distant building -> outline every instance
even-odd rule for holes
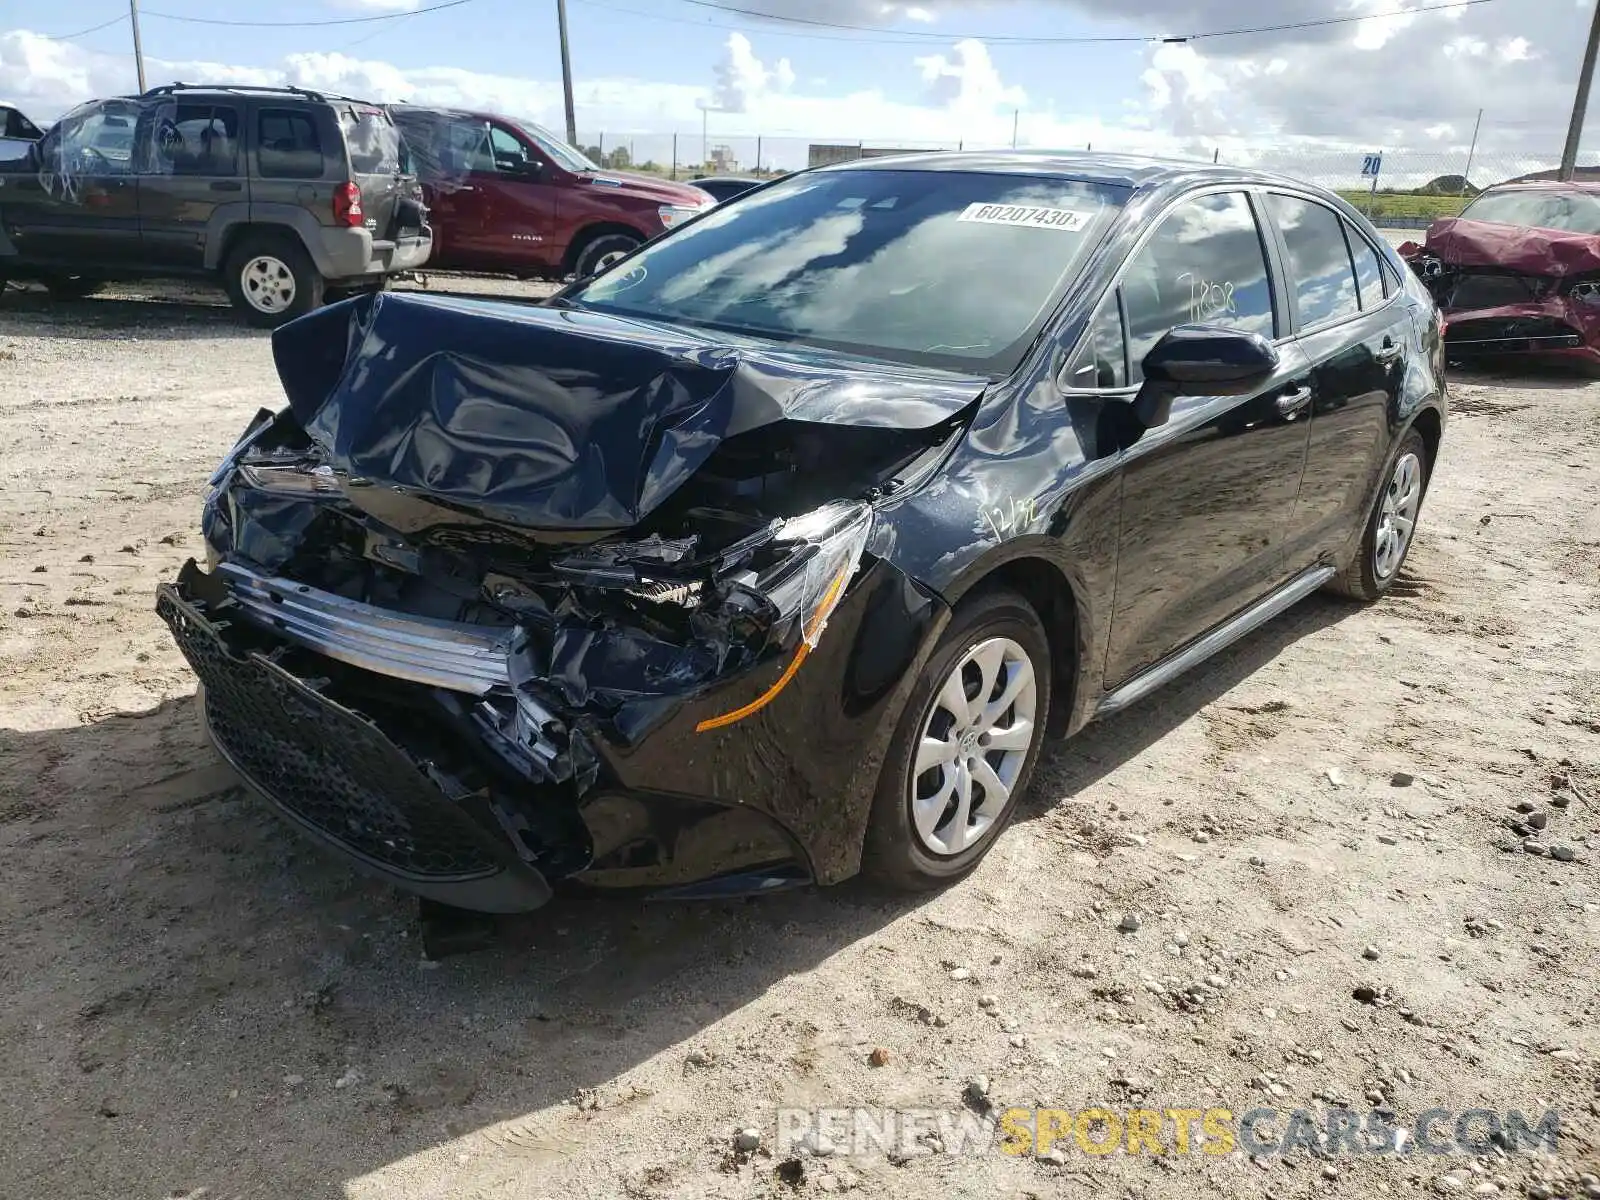
[[[808,166],[815,167],[867,158],[886,157],[927,152],[926,148],[867,147],[861,144],[814,144],[808,146]]]

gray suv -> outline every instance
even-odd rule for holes
[[[296,88],[204,87],[174,84],[129,97],[90,102],[70,111],[21,159],[0,162],[0,278],[40,280],[56,295],[84,296],[108,280],[157,276],[210,278],[223,284],[236,308],[255,325],[275,327],[343,293],[382,288],[392,274],[422,266],[432,250],[432,236],[417,179],[410,173],[391,117],[375,104]]]

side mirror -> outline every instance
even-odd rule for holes
[[[1151,349],[1142,362],[1144,382],[1135,400],[1135,413],[1148,429],[1167,422],[1173,399],[1182,395],[1239,396],[1255,391],[1269,379],[1279,365],[1279,356],[1273,345],[1260,334],[1213,326],[1187,325],[1172,329]]]

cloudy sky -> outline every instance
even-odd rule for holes
[[[638,157],[662,155],[663,135],[678,131],[696,151],[704,122],[712,143],[764,136],[769,158],[808,139],[939,145],[1020,144],[1201,152],[1272,147],[1411,150],[1445,158],[1463,153],[1482,106],[1484,154],[1558,156],[1592,0],[1491,0],[1447,11],[1417,12],[1439,0],[693,0],[569,0],[581,139],[642,142]],[[274,5],[220,5],[211,0],[144,0],[143,38],[150,83],[175,79],[302,84],[375,97],[496,108],[562,126],[554,0],[467,0],[444,12],[413,12],[439,0],[280,0]],[[82,98],[131,91],[135,85],[125,0],[7,0],[0,12],[0,97],[45,120]],[[1323,20],[1358,15],[1356,23],[1161,44],[1138,39]],[[249,28],[203,23],[193,18],[309,23],[295,27]],[[309,24],[397,14],[403,19],[343,24]],[[788,22],[729,12],[730,7],[791,18]],[[108,27],[61,41],[106,20]],[[1600,127],[1588,141],[1600,153]]]

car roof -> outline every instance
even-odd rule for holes
[[[877,170],[952,171],[1003,174],[1021,174],[1142,189],[1182,183],[1247,182],[1308,186],[1288,177],[1243,166],[1111,153],[1038,150],[1018,151],[943,151],[857,159],[821,167],[819,171]]]
[[[448,106],[401,103],[393,103],[385,106],[393,115],[398,116],[410,113],[419,114],[431,114],[485,121],[498,120],[520,125],[532,123],[500,111],[471,109]]]

